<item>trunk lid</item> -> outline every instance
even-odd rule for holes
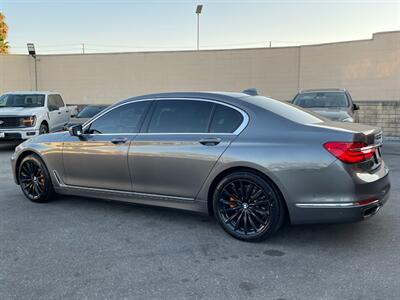
[[[382,134],[382,130],[378,127],[362,124],[357,123],[339,122],[324,122],[317,124],[313,124],[313,126],[318,127],[340,131],[349,133],[353,133],[353,141],[358,142],[363,142],[369,145],[381,145],[383,136]]]

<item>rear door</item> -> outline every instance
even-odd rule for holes
[[[206,100],[186,99],[162,99],[155,103],[151,117],[148,121],[145,132],[139,134],[132,142],[129,152],[129,162],[133,183],[133,190],[140,193],[179,197],[194,199],[208,175],[219,158],[240,131],[247,118],[245,113],[229,106]]]

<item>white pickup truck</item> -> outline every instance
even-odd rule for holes
[[[24,92],[12,92],[6,93],[0,96],[0,140],[22,140],[30,138],[37,135],[60,130],[69,122],[70,117],[68,108],[65,104],[60,94],[52,92],[37,92],[28,91]]]

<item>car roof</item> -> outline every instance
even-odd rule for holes
[[[57,92],[47,91],[13,91],[11,92],[6,92],[3,94],[14,94],[19,95],[23,94],[38,95],[42,95],[57,94],[61,94]]]
[[[319,89],[313,89],[301,90],[300,89],[299,94],[307,93],[324,92],[346,92],[346,89],[338,88],[323,88]]]
[[[239,99],[243,99],[249,97],[253,97],[244,93],[234,92],[168,92],[164,93],[160,93],[148,94],[134,97],[121,101],[115,104],[120,104],[136,100],[147,99],[153,99],[162,100],[168,98],[192,98],[212,100],[231,103],[231,102]]]

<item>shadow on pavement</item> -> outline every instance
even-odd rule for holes
[[[90,214],[102,212],[112,218],[123,218],[128,224],[130,220],[144,219],[149,223],[156,222],[158,226],[154,226],[154,230],[159,230],[165,226],[173,226],[193,228],[198,226],[197,230],[202,231],[215,231],[215,237],[222,238],[222,241],[231,243],[247,243],[236,240],[225,233],[214,218],[205,214],[160,207],[143,205],[73,196],[60,196],[52,205],[62,205],[64,208],[73,206],[75,210],[84,211]],[[295,246],[301,248],[317,247],[318,248],[327,248],[346,249],[346,247],[352,248],[356,245],[362,246],[370,243],[371,235],[371,227],[385,232],[386,228],[380,228],[382,221],[378,215],[368,220],[360,222],[345,224],[320,224],[294,225],[286,224],[274,235],[260,244],[280,247],[281,246]]]

